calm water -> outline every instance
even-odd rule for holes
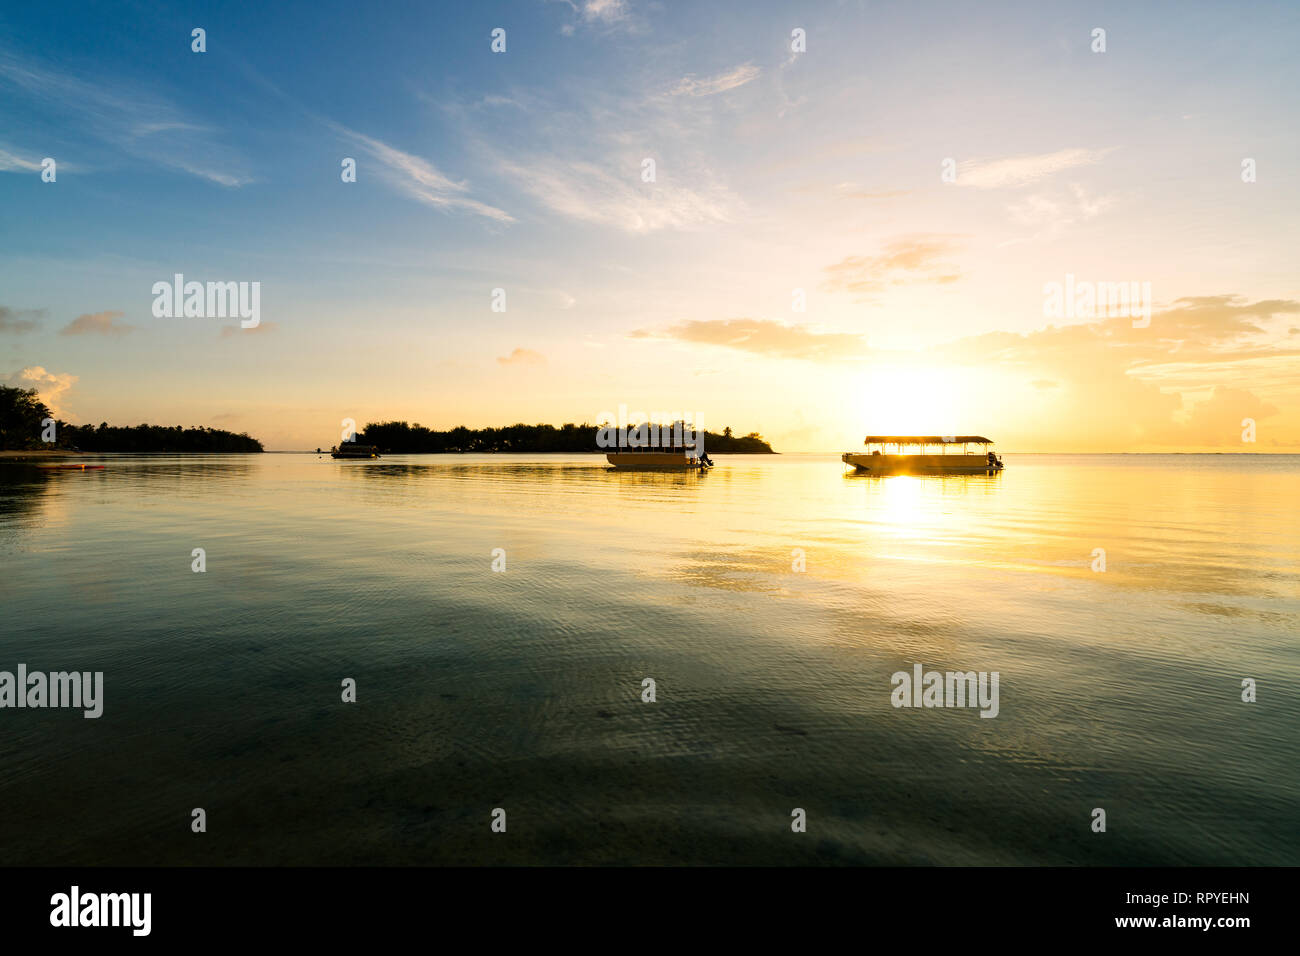
[[[459,863],[1300,864],[1300,456],[1009,456],[1001,477],[849,478],[835,456],[727,457],[707,476],[609,473],[597,457],[432,456],[357,462],[272,454],[228,457],[106,458],[102,473],[41,473],[0,465],[0,670],[103,670],[106,702],[100,720],[61,710],[0,710],[0,860],[8,864]],[[890,675],[918,663],[932,669],[1000,672],[1000,711],[892,708]],[[193,807],[207,809],[208,833],[189,832]],[[793,807],[807,809],[808,833],[790,832]],[[507,810],[507,834],[489,832],[494,807]],[[1258,703],[1240,701],[1245,677],[1258,679]],[[358,702],[342,704],[340,681],[357,680]],[[657,681],[657,703],[641,702],[642,678]],[[1090,832],[1094,807],[1106,809],[1107,833]],[[206,549],[206,573],[191,572],[192,548]],[[493,549],[506,549],[506,572],[491,571]],[[1090,570],[1096,548],[1106,551],[1106,572]],[[793,551],[803,549],[807,571],[792,572]]]

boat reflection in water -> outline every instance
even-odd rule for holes
[[[1000,457],[991,450],[992,440],[981,436],[869,436],[864,441],[867,451],[863,453],[847,452],[841,456],[841,461],[854,467],[856,473],[881,475],[888,474],[993,474],[1001,472],[1004,466]],[[941,451],[933,453],[928,450],[937,445]],[[957,445],[961,446],[961,452],[948,450]],[[969,450],[972,445],[976,446],[976,451]]]

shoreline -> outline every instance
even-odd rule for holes
[[[41,459],[69,457],[94,453],[79,452],[66,449],[52,449],[50,450],[0,450],[0,460],[17,461],[28,459],[40,460]]]

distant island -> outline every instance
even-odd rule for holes
[[[357,435],[357,442],[375,446],[385,453],[397,454],[490,452],[541,453],[589,453],[606,451],[596,445],[598,425],[567,423],[558,427],[547,424],[528,425],[523,423],[497,428],[471,429],[461,426],[443,432],[403,421],[367,424]],[[756,432],[737,438],[728,426],[721,434],[705,431],[704,448],[709,454],[776,454],[768,443]]]
[[[89,452],[158,452],[246,453],[264,451],[262,443],[247,435],[204,427],[159,426],[144,424],[135,426],[75,425],[55,420],[36,390],[0,386],[0,451],[19,452],[66,452],[74,450]],[[46,441],[45,436],[51,434],[49,422],[53,422],[52,441]]]
[[[0,452],[30,456],[76,452],[147,453],[263,453],[263,443],[249,435],[205,427],[160,426],[144,424],[134,426],[74,425],[54,418],[35,390],[0,385]],[[600,453],[606,450],[597,445],[598,425],[567,423],[560,426],[519,423],[498,428],[472,429],[462,426],[443,431],[401,421],[369,423],[355,436],[358,443],[372,445],[387,454],[491,453]],[[777,454],[758,432],[736,437],[728,426],[720,433],[705,431],[704,450],[711,454]],[[668,434],[670,426],[652,425],[656,429]]]

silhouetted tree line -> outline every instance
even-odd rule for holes
[[[367,424],[358,434],[357,442],[377,446],[381,452],[398,454],[407,453],[521,452],[534,453],[578,453],[603,452],[608,450],[597,446],[596,436],[599,430],[597,425],[568,423],[558,427],[546,424],[529,425],[521,423],[499,428],[471,429],[461,426],[443,432],[403,421]],[[774,453],[769,444],[757,433],[735,438],[728,427],[722,435],[705,431],[704,449],[711,454]]]
[[[77,426],[60,423],[58,434],[62,442],[85,451],[120,452],[263,452],[262,443],[244,433],[237,434],[223,430],[204,427],[158,426],[143,424],[136,426],[108,426],[105,422],[97,426]]]
[[[145,424],[135,426],[73,425],[60,421],[55,422],[54,443],[42,441],[46,428],[43,422],[52,417],[48,407],[40,401],[37,390],[0,386],[0,450],[24,450],[75,449],[98,452],[263,452],[262,443],[248,436],[205,427],[157,426]]]
[[[42,421],[50,417],[49,408],[40,402],[37,390],[0,386],[0,450],[23,450],[42,447],[41,437],[43,428]]]

